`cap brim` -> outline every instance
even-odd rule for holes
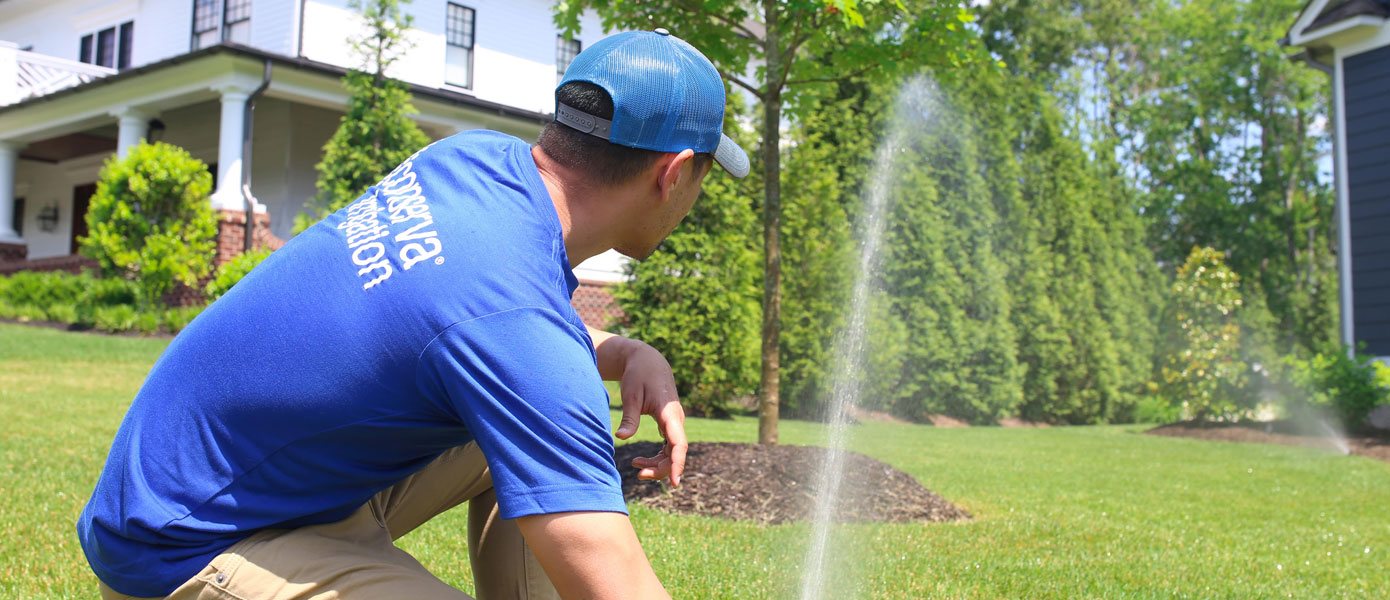
[[[747,176],[750,171],[750,164],[746,152],[727,136],[721,133],[720,143],[713,153],[714,160],[730,174],[734,177],[741,178]]]

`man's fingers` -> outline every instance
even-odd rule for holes
[[[671,471],[671,462],[669,458],[663,454],[655,457],[636,457],[631,461],[632,466],[638,468],[638,478],[644,480],[655,480],[664,479],[668,477]]]
[[[638,472],[638,478],[642,480],[657,480],[666,479],[670,472],[670,465],[669,461],[663,461],[657,465],[652,467],[641,468]]]
[[[631,465],[640,469],[643,468],[655,467],[660,463],[663,457],[658,456],[656,457],[636,457],[631,461]]]
[[[642,407],[644,400],[642,390],[639,388],[629,393],[625,388],[622,395],[622,415],[616,435],[619,439],[627,439],[635,435],[639,427]]]
[[[684,419],[684,410],[678,402],[672,402],[663,407],[661,414],[662,427],[667,443],[664,454],[669,456],[671,480],[672,485],[678,487],[680,483],[680,478],[683,473],[688,445],[683,427]]]

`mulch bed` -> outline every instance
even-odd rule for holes
[[[703,515],[767,524],[810,520],[818,492],[818,467],[827,461],[829,450],[819,447],[717,443],[690,443],[680,488],[673,489],[661,482],[637,480],[637,470],[629,464],[634,457],[658,455],[662,445],[654,442],[638,442],[616,447],[616,457],[626,499],[671,512]],[[880,461],[850,451],[845,458],[845,478],[841,486],[842,496],[834,513],[836,522],[929,522],[970,520],[969,514],[922,486],[911,476]]]
[[[1238,423],[1202,423],[1184,422],[1161,426],[1147,431],[1148,434],[1176,437],[1184,437],[1218,441],[1277,444],[1312,447],[1340,452],[1333,439],[1308,431],[1308,424],[1286,421],[1263,423],[1258,422]],[[1350,453],[1390,462],[1390,432],[1382,430],[1367,430],[1353,433],[1343,439]]]

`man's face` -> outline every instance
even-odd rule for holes
[[[712,169],[713,161],[706,161],[700,173],[696,173],[696,160],[689,160],[681,167],[682,175],[672,187],[666,202],[661,205],[659,213],[649,221],[650,225],[643,228],[643,239],[637,247],[617,248],[620,253],[639,260],[644,259],[651,255],[674,230],[691,210],[701,191],[703,180]]]

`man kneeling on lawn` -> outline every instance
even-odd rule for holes
[[[638,259],[648,256],[690,210],[713,160],[740,178],[748,173],[747,155],[721,133],[725,91],[715,67],[688,43],[661,31],[615,34],[578,55],[556,92],[557,112],[535,147],[494,131],[463,132],[421,150],[351,204],[303,233],[265,261],[175,338],[153,368],[120,427],[97,486],[76,527],[104,598],[468,598],[431,574],[392,542],[453,506],[468,501],[468,549],[479,598],[666,598],[628,520],[617,474],[604,379],[622,381],[623,411],[618,437],[632,436],[642,414],[652,415],[667,442],[659,456],[634,461],[642,477],[679,483],[687,445],[670,366],[652,346],[585,327],[569,304],[577,282],[570,266],[611,248]]]

